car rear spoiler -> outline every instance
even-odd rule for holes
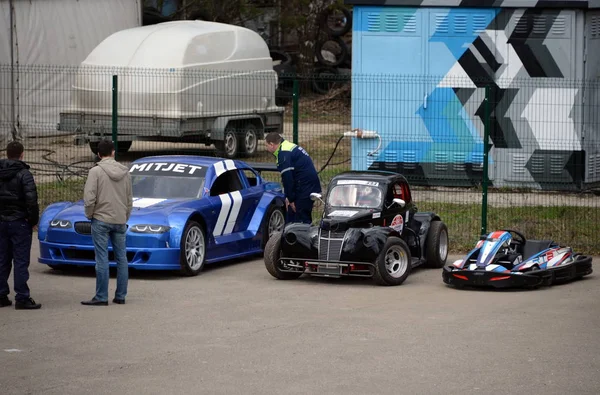
[[[278,172],[278,169],[276,164],[270,163],[247,163],[248,165],[249,166],[260,173],[265,172]]]

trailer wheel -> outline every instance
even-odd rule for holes
[[[224,132],[224,137],[222,141],[214,141],[214,143],[218,156],[229,159],[235,158],[238,154],[238,148],[239,146],[235,128],[229,125]]]
[[[256,152],[258,144],[258,129],[256,125],[252,123],[247,123],[241,133],[238,137],[239,139],[238,143],[240,147],[240,152],[246,156],[253,156]]]

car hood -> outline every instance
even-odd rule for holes
[[[380,218],[380,210],[374,209],[348,208],[331,208],[326,211],[326,215],[321,222],[321,228],[325,230],[339,231],[343,231],[353,227],[361,227],[373,222],[373,218]]]
[[[137,223],[141,218],[156,217],[166,217],[175,209],[184,206],[194,199],[162,199],[134,198],[132,211],[130,219],[127,223]],[[65,208],[55,215],[53,219],[58,219],[76,221],[87,221],[84,212],[83,199]]]

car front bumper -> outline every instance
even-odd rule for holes
[[[330,261],[308,259],[288,258],[282,257],[279,262],[285,266],[280,266],[280,271],[285,272],[296,273],[300,271],[306,274],[314,276],[339,278],[342,277],[373,277],[375,268],[373,263],[342,261],[328,260]]]
[[[452,266],[447,266],[443,268],[442,276],[444,283],[458,287],[468,286],[473,287],[511,288],[528,288],[540,286],[552,274],[544,273],[548,271],[537,271],[536,275],[528,274],[522,274],[476,270],[463,270],[457,269]]]
[[[53,265],[95,266],[95,255],[93,246],[83,245],[75,245],[40,241],[40,255],[38,262],[42,264]],[[180,268],[179,257],[180,259],[180,248],[127,248],[127,253],[128,267],[141,270],[176,270]],[[112,247],[109,246],[109,267],[116,267]]]

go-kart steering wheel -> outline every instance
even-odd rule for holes
[[[512,234],[518,236],[518,238],[513,237],[511,245],[513,243],[517,246],[523,248],[526,242],[526,240],[525,236],[521,233],[515,230],[508,229],[504,229],[502,230]]]

